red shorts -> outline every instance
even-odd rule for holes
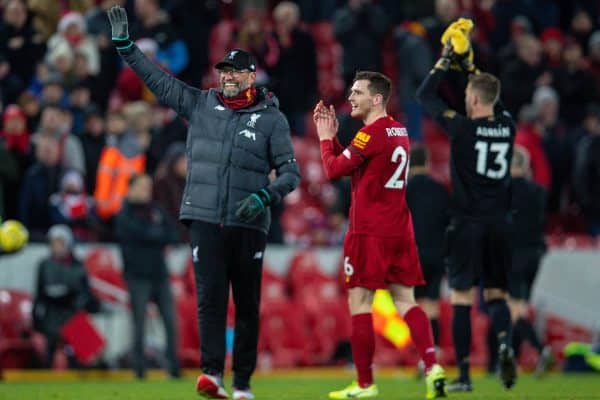
[[[404,237],[390,238],[385,238],[359,234],[347,233],[344,242],[344,265],[345,283],[347,288],[361,287],[373,290],[387,288],[389,284],[399,284],[411,287],[425,284],[421,268],[416,245],[414,238],[408,239]]]

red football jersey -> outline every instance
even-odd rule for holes
[[[324,168],[329,179],[334,179],[351,174],[352,193],[348,232],[383,237],[395,237],[402,236],[411,238],[414,236],[411,216],[405,197],[409,165],[409,141],[406,128],[391,117],[385,116],[359,130],[348,147],[344,150],[337,140],[333,141],[327,140],[321,142],[321,151]]]

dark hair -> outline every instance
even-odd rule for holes
[[[498,99],[500,94],[501,86],[500,81],[494,75],[487,73],[482,73],[478,74],[473,74],[469,76],[469,83],[472,89],[476,91],[479,95],[482,102],[486,104],[493,105]]]
[[[355,75],[353,82],[360,80],[368,80],[369,82],[368,88],[371,94],[378,94],[382,95],[383,99],[383,105],[387,104],[391,93],[392,86],[391,81],[387,76],[383,74],[378,72],[368,71],[358,71]]]
[[[411,166],[416,167],[423,167],[425,166],[427,162],[428,156],[426,149],[423,147],[415,147],[411,149],[410,154],[410,162]]]

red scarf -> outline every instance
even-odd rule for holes
[[[4,139],[8,150],[15,150],[23,154],[27,153],[29,146],[29,133],[26,131],[19,134],[14,134],[3,132],[0,134]]]
[[[236,96],[232,98],[225,98],[219,91],[218,96],[220,101],[228,107],[235,110],[246,108],[254,104],[257,96],[255,87],[250,87]]]

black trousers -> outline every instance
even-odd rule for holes
[[[235,332],[233,354],[234,388],[245,389],[249,387],[250,378],[256,366],[259,323],[259,311],[263,255],[266,244],[266,235],[258,230],[236,227],[227,227],[193,220],[189,228],[196,282],[201,345],[201,368],[204,373],[215,375],[223,375],[226,352],[226,320],[230,285],[236,310],[235,321]]]
[[[176,353],[176,332],[175,327],[173,301],[168,279],[161,282],[154,282],[149,280],[130,278],[126,278],[126,282],[129,290],[134,327],[133,354],[133,366],[135,374],[139,378],[145,377],[146,366],[144,350],[144,334],[146,310],[146,306],[149,301],[154,301],[158,307],[160,313],[164,324],[166,336],[166,352],[167,366],[169,374],[174,377],[179,376],[179,368]]]

